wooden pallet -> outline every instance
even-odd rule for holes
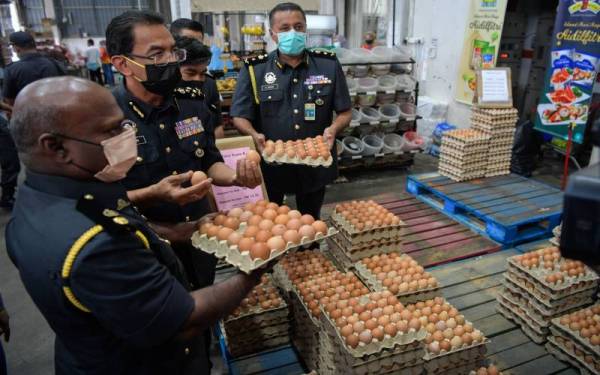
[[[503,244],[508,246],[550,236],[553,228],[560,223],[562,212],[563,193],[559,190],[543,183],[512,174],[457,183],[436,173],[407,176],[407,191],[422,200],[446,213],[451,217]]]
[[[506,258],[520,253],[515,248],[480,257],[436,267],[428,270],[443,286],[441,294],[492,341],[488,346],[487,358],[506,374],[546,375],[553,374],[578,374],[576,370],[569,365],[556,359],[552,355],[548,354],[544,346],[533,343],[515,324],[505,318],[496,311],[497,302],[496,295],[501,288],[502,275],[506,269]]]

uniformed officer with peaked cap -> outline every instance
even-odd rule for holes
[[[124,176],[136,159],[135,134],[130,122],[123,123],[123,115],[110,92],[90,81],[71,77],[45,79],[28,85],[17,97],[11,124],[11,131],[27,171],[26,179],[16,201],[13,216],[6,230],[7,249],[29,294],[55,333],[55,373],[59,375],[151,374],[194,374],[209,373],[202,332],[235,308],[258,281],[259,275],[237,275],[219,284],[191,292],[184,270],[168,243],[158,237],[128,199],[126,189],[117,181]]]
[[[306,49],[306,20],[304,12],[298,5],[291,3],[282,3],[273,8],[269,15],[272,37],[278,44],[278,49],[270,54],[251,58],[245,61],[245,66],[240,72],[231,110],[235,125],[239,131],[253,137],[258,148],[262,150],[265,140],[295,140],[322,135],[333,147],[336,135],[348,125],[351,119],[351,102],[344,74],[334,53],[319,50],[311,51]],[[337,177],[337,153],[333,151],[334,162],[331,167],[287,166],[262,165],[269,199],[281,204],[285,194],[295,194],[298,210],[319,217],[326,186]],[[334,111],[338,116],[333,119]]]

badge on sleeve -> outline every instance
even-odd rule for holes
[[[305,103],[304,114],[304,120],[307,121],[315,121],[316,119],[316,107],[315,103]]]
[[[202,122],[198,117],[192,117],[175,123],[175,130],[177,135],[179,139],[182,139],[196,134],[203,133],[204,129]]]

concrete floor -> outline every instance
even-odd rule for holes
[[[11,327],[12,335],[10,343],[3,344],[7,356],[9,375],[45,375],[54,373],[53,360],[53,350],[54,334],[24,289],[16,269],[7,257],[4,236],[4,227],[10,218],[6,212],[0,212],[0,247],[0,289],[11,318]],[[326,196],[326,203],[351,199],[364,198],[387,192],[403,192],[407,173],[419,173],[436,171],[437,159],[426,155],[417,155],[414,165],[408,170],[387,169],[381,170],[368,170],[344,174],[349,182],[336,184],[330,187]],[[550,159],[545,162],[543,166],[536,171],[534,178],[539,179],[551,184],[558,186],[561,167],[558,160]],[[215,366],[213,373],[222,373],[224,367],[217,352],[213,359]]]

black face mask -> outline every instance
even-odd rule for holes
[[[374,40],[365,40],[365,43],[370,45],[371,44],[375,43],[374,42]]]
[[[204,81],[194,80],[181,80],[177,85],[177,87],[188,87],[197,88],[203,91]]]
[[[155,94],[163,96],[170,96],[181,80],[181,76],[179,64],[178,62],[171,62],[163,66],[158,66],[154,64],[145,65],[145,68],[147,79],[141,83],[147,90]]]

